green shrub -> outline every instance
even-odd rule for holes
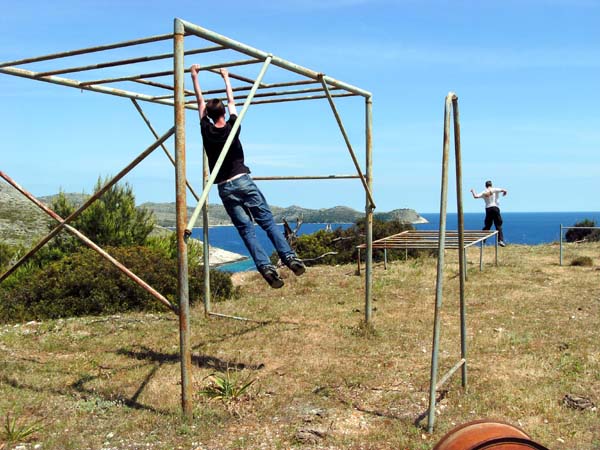
[[[109,189],[74,220],[70,224],[100,246],[122,246],[143,245],[154,227],[155,221],[152,211],[135,207],[135,196],[130,185],[126,183],[124,185],[116,184]],[[82,243],[66,231],[62,231],[52,241],[49,246],[52,252],[40,256],[51,257],[55,260],[82,247]],[[52,201],[50,207],[64,219],[76,210],[75,206],[62,191]],[[94,189],[95,192],[99,191],[108,181],[99,178]],[[50,223],[50,228],[55,228],[56,222]]]
[[[89,249],[84,249],[51,263],[6,287],[0,286],[0,322],[11,322],[86,315],[112,314],[128,311],[153,310],[164,310],[164,306],[118,270],[110,263]],[[176,303],[177,269],[177,260],[166,258],[162,252],[140,246],[107,248],[107,251],[173,303]],[[233,286],[229,274],[217,271],[211,271],[211,290],[213,302],[235,297],[237,292]],[[198,264],[190,264],[190,303],[202,299],[203,267]]]
[[[600,230],[596,229],[595,230],[585,229],[568,229],[565,235],[566,242],[575,242],[584,241],[591,242],[600,241]],[[587,219],[583,219],[585,220],[578,222],[573,225],[575,227],[595,227],[597,226],[595,221]]]
[[[593,259],[587,256],[582,256],[580,257],[574,258],[571,262],[570,266],[593,266]]]

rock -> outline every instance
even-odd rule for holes
[[[589,397],[580,396],[572,394],[566,394],[562,399],[563,404],[569,408],[579,410],[584,410],[588,409],[595,410],[595,405]]]
[[[328,435],[326,430],[309,428],[304,428],[298,430],[295,435],[295,439],[299,442],[306,444],[317,444]]]

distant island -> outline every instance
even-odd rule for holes
[[[49,224],[54,221],[8,184],[0,182],[0,240],[9,243],[26,243],[47,232]],[[305,223],[353,223],[364,216],[364,213],[345,206],[336,206],[331,208],[311,209],[295,206],[284,207],[271,206],[276,222],[280,223],[285,219],[289,221],[295,221],[298,217]],[[175,203],[159,203],[147,202],[139,205],[140,208],[146,208],[154,212],[157,224],[163,227],[175,227]],[[420,216],[415,210],[403,208],[387,212],[376,213],[375,218],[384,221],[397,221],[414,224],[427,223],[427,220]],[[210,226],[231,225],[229,218],[221,204],[209,204],[209,222]],[[76,205],[81,205],[88,196],[84,194],[72,193],[66,193],[67,198]],[[56,195],[39,197],[43,203],[50,204]],[[188,207],[188,214],[192,215],[193,207]],[[197,226],[201,226],[200,220]]]
[[[345,206],[336,206],[331,208],[315,209],[310,209],[297,206],[281,207],[270,205],[276,222],[281,223],[285,219],[289,221],[295,221],[298,217],[305,223],[353,223],[364,217],[364,213]],[[144,203],[138,206],[153,211],[159,225],[169,227],[175,226],[175,203]],[[427,220],[422,217],[413,209],[396,209],[389,212],[377,213],[373,216],[379,220],[386,221],[396,220],[401,222],[414,224],[427,223]],[[219,204],[209,204],[209,226],[226,225],[232,224],[223,206]],[[192,214],[194,208],[188,206],[188,215]],[[201,221],[196,225],[201,226]]]

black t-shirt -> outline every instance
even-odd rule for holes
[[[237,115],[231,115],[227,121],[225,126],[221,128],[215,127],[206,114],[201,121],[201,132],[203,140],[203,144],[206,151],[211,172],[215,165],[234,124],[237,119]],[[244,155],[242,146],[239,137],[241,126],[238,130],[227,155],[215,180],[218,183],[240,174],[250,173],[250,169],[244,165]]]

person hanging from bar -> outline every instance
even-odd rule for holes
[[[506,245],[504,241],[503,229],[502,228],[503,222],[499,207],[499,194],[502,193],[505,197],[507,194],[507,190],[503,188],[496,188],[492,187],[492,181],[488,180],[485,184],[486,189],[479,194],[473,189],[470,190],[474,198],[483,198],[485,202],[485,209],[486,213],[485,217],[483,230],[490,230],[493,223],[498,233],[498,245],[503,247]]]
[[[299,259],[275,224],[274,218],[265,198],[250,176],[250,169],[244,164],[244,152],[239,138],[240,126],[215,180],[218,186],[219,195],[227,212],[249,252],[259,272],[272,288],[280,288],[285,284],[256,237],[254,225],[254,221],[264,230],[274,246],[282,262],[298,277],[306,271],[304,263]],[[198,78],[199,64],[193,64],[190,70],[198,105],[203,143],[208,159],[210,170],[212,171],[237,118],[237,112],[232,88],[230,83],[228,70],[221,67],[220,72],[225,84],[229,119],[225,120],[225,106],[220,99],[211,99],[205,102]]]

